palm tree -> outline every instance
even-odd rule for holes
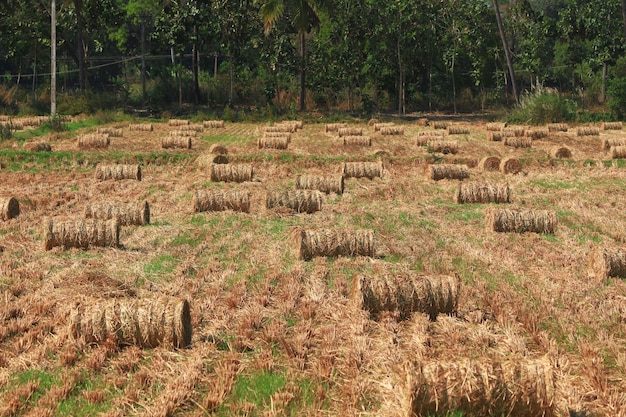
[[[261,5],[260,14],[263,21],[266,35],[269,33],[274,25],[283,15],[287,14],[291,19],[294,27],[298,33],[300,44],[300,107],[301,111],[306,111],[305,94],[306,56],[305,52],[306,38],[306,34],[318,29],[320,25],[319,9],[324,6],[324,0],[256,0]]]

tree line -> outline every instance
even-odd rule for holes
[[[626,74],[624,59],[626,32],[626,0],[393,0],[384,2],[371,0],[57,0],[57,90],[69,97],[99,97],[98,105],[168,108],[185,106],[267,108],[280,112],[309,109],[345,110],[355,112],[472,111],[518,103],[525,93],[549,89],[574,100],[580,108],[615,108]],[[49,0],[6,0],[0,7],[0,111],[15,112],[20,98],[43,108],[50,88],[51,12]]]

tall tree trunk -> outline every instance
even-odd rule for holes
[[[305,49],[306,41],[305,32],[300,32],[301,57],[300,80],[300,111],[306,111],[306,85],[305,81],[306,71],[306,62],[305,57],[306,47]]]
[[[516,103],[519,104],[519,95],[518,95],[516,82],[514,70],[506,36],[500,13],[500,9],[499,7],[498,0],[493,0],[493,4],[494,10],[496,17],[498,28],[503,46],[507,63],[509,74],[514,95]]]
[[[81,0],[75,0],[74,2],[77,22],[77,49],[79,80],[79,89],[83,92],[86,88],[86,80],[85,57],[84,32],[84,23],[82,15],[83,1]]]
[[[603,63],[602,78],[600,97],[600,103],[604,104],[606,99],[606,87],[608,72],[608,64],[605,62]]]
[[[622,0],[621,3],[622,7],[623,23],[623,32],[624,40],[626,43],[626,0]]]
[[[454,114],[457,114],[457,109],[456,92],[455,71],[455,54],[454,52],[452,57],[451,72],[452,83],[453,95],[453,108]]]
[[[194,104],[198,105],[200,101],[199,75],[199,55],[196,43],[194,41],[192,48],[192,68],[194,91]],[[195,36],[197,32],[197,28],[194,24],[193,32]]]

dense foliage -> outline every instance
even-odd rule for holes
[[[248,0],[57,0],[57,79],[60,113],[73,113],[126,106],[159,109],[181,109],[189,105],[216,110],[243,108],[266,114],[304,109],[345,110],[367,114],[377,111],[407,112],[436,110],[471,111],[516,103],[512,79],[523,96],[548,87],[564,97],[560,102],[575,104],[579,110],[610,111],[616,116],[623,117],[622,76],[614,71],[619,58],[624,54],[624,22],[620,0],[522,0],[512,1],[462,0],[326,0],[322,1]],[[6,113],[46,113],[50,97],[50,2],[9,0],[0,4],[0,110]],[[504,33],[511,53],[512,71],[508,69],[496,19],[496,8],[502,18]]]

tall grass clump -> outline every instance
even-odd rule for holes
[[[559,94],[555,90],[547,89],[539,89],[534,92],[526,94],[521,98],[520,107],[510,114],[508,118],[508,123],[519,124],[541,125],[549,123],[566,122],[575,121],[577,108],[575,103]]]

